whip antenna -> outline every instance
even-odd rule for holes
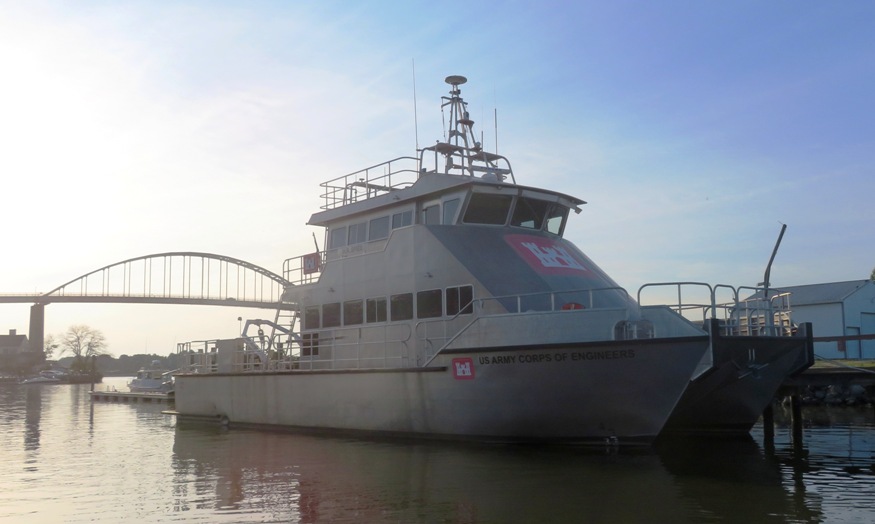
[[[494,114],[494,121],[493,119],[494,124],[495,154],[499,154],[498,143],[498,136],[497,113],[497,99],[496,90],[493,86],[493,92]]]
[[[497,114],[497,108],[498,107],[494,108],[494,123],[495,145],[495,152],[497,155],[499,151],[498,146],[498,135]]]
[[[417,106],[416,92],[415,71],[415,60],[412,59],[413,88],[414,110],[415,139],[415,145],[417,154],[419,152],[418,135],[418,129]]]

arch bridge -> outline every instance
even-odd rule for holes
[[[281,276],[254,264],[228,256],[198,252],[167,252],[136,257],[111,264],[80,276],[46,293],[27,295],[0,295],[0,303],[32,303],[29,332],[31,349],[41,350],[44,333],[44,306],[51,303],[139,303],[208,305],[270,309],[293,316],[297,305],[281,301],[285,287],[293,285]]]
[[[294,305],[281,302],[282,293],[291,283],[281,276],[254,264],[227,256],[197,252],[168,252],[137,257],[112,264],[83,275],[34,298],[37,305],[56,302],[147,303],[212,305],[277,309],[292,309]]]

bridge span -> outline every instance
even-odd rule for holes
[[[291,283],[281,276],[259,266],[242,260],[222,255],[198,252],[167,252],[136,257],[111,264],[82,275],[61,285],[46,293],[24,294],[0,294],[0,303],[32,303],[31,310],[29,336],[32,350],[41,350],[44,336],[44,306],[53,303],[134,303],[208,305],[230,307],[241,307],[293,311],[295,306],[281,301],[283,292]]]

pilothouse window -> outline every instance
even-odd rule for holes
[[[333,249],[345,246],[347,238],[347,229],[345,226],[331,230],[330,234],[329,243],[329,249]]]
[[[460,200],[457,198],[448,200],[443,203],[443,213],[442,224],[449,225],[453,224],[454,222],[456,212],[459,206]]]
[[[486,193],[473,193],[468,204],[463,220],[465,223],[476,224],[505,225],[508,215],[513,198],[511,195],[502,195]]]
[[[547,219],[546,230],[550,233],[560,236],[562,235],[566,221],[569,209],[566,207],[555,203],[550,209],[547,215]]]
[[[550,203],[546,201],[523,197],[517,199],[510,225],[515,226],[539,230],[542,226],[549,207]]]
[[[368,239],[371,241],[387,238],[389,233],[389,216],[384,216],[370,221],[368,235]]]
[[[409,210],[398,213],[392,214],[392,229],[395,229],[412,225],[412,211]]]
[[[423,221],[422,219],[423,224],[438,224],[440,216],[440,208],[439,204],[435,204],[427,207],[423,208]]]
[[[348,245],[352,246],[352,245],[365,242],[366,240],[367,222],[363,222],[361,223],[353,224],[349,226]]]

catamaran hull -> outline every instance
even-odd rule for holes
[[[713,434],[718,435],[747,434],[775,397],[782,384],[790,377],[802,372],[813,364],[814,358],[810,324],[803,324],[795,337],[740,336],[726,337],[717,336],[714,340],[714,366],[710,371],[692,382],[682,397],[667,423],[664,432],[670,434]]]
[[[542,347],[459,350],[440,355],[429,367],[410,369],[303,371],[177,375],[175,407],[179,417],[211,418],[235,425],[251,425],[408,435],[425,437],[522,441],[553,440],[629,444],[649,442],[657,436],[684,391],[692,372],[709,345],[705,336],[678,340],[612,343],[595,345],[565,344]]]

